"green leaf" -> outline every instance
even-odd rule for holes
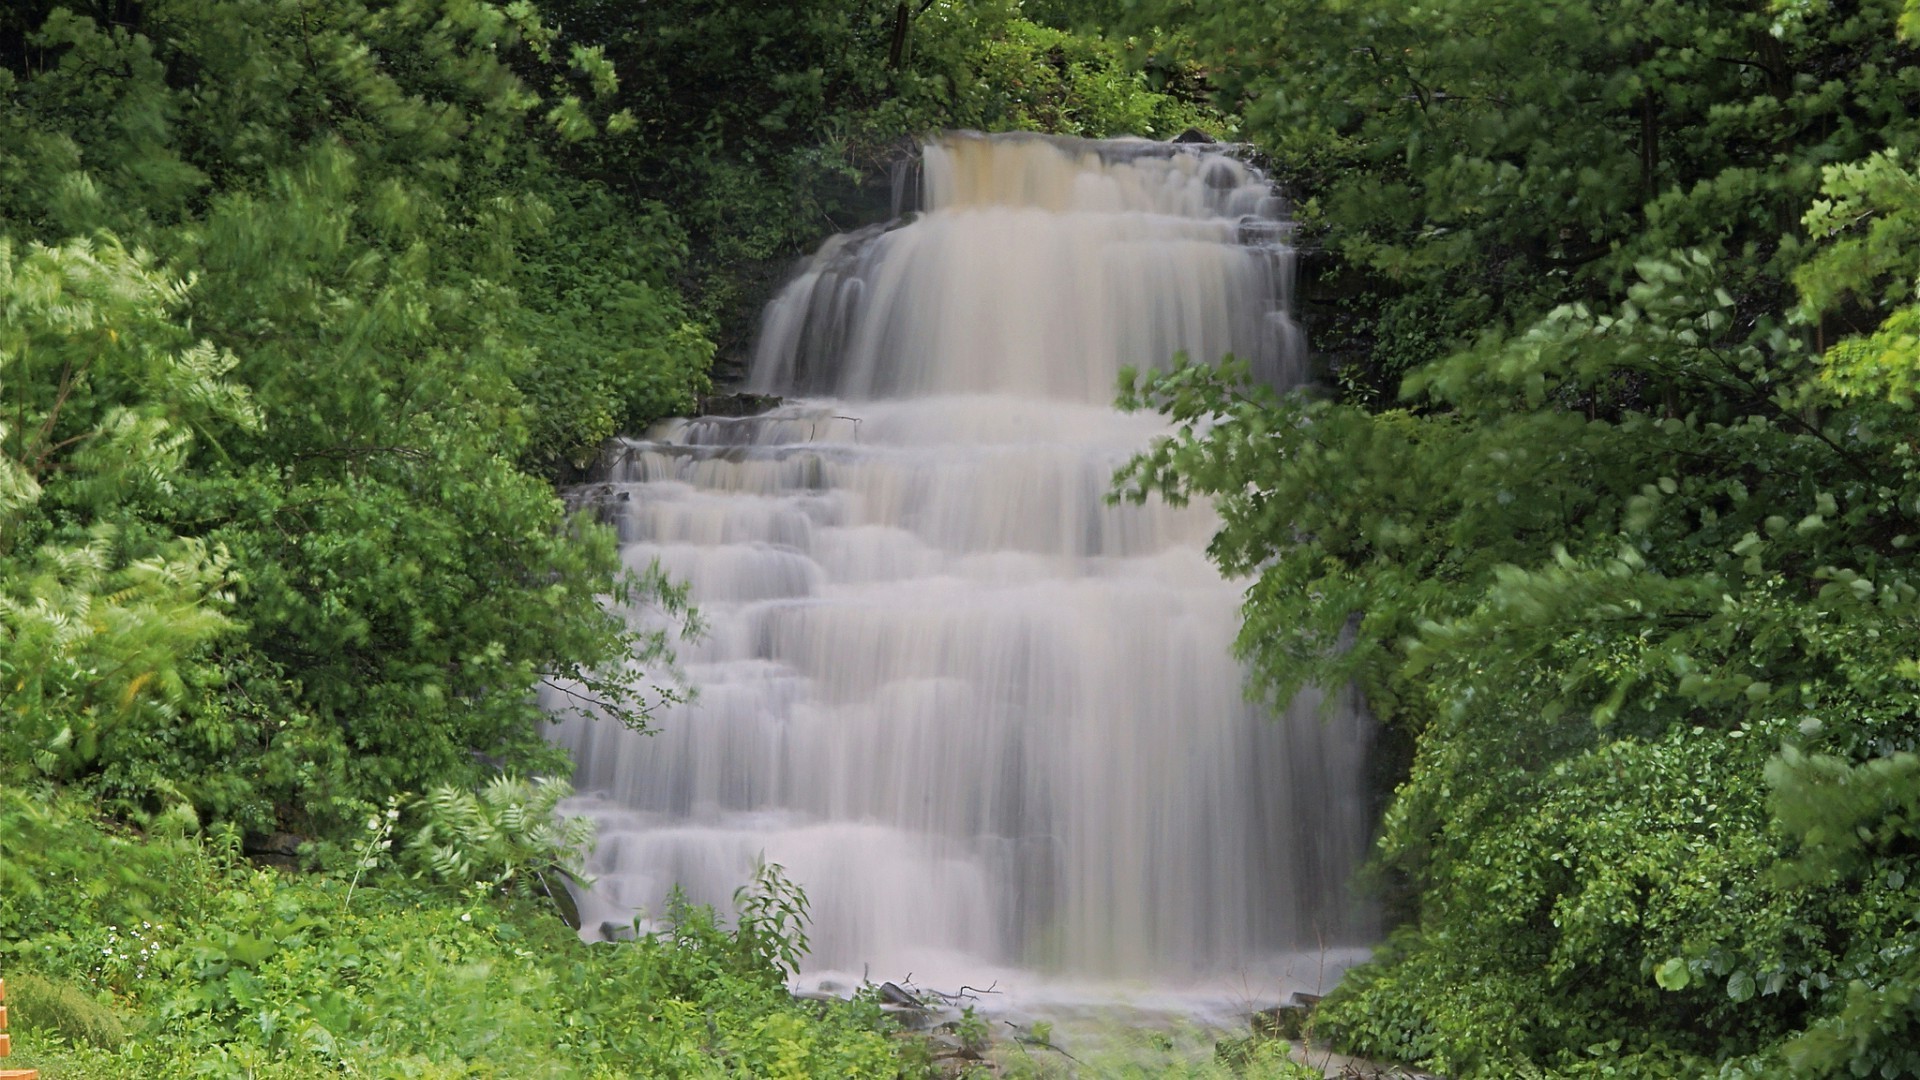
[[[1677,992],[1685,989],[1691,981],[1691,974],[1685,959],[1674,956],[1655,970],[1655,981],[1663,989]]]

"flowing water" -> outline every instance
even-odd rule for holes
[[[1303,343],[1285,312],[1292,263],[1283,208],[1260,173],[1213,147],[953,135],[924,149],[921,211],[890,225],[831,239],[767,310],[751,388],[790,397],[768,416],[671,422],[617,448],[598,494],[617,521],[630,565],[660,564],[690,585],[709,632],[677,650],[697,700],[661,712],[652,736],[574,717],[556,729],[578,762],[574,810],[598,821],[587,931],[661,911],[673,885],[724,909],[759,857],[783,864],[814,905],[808,974],[1010,986],[1175,985],[1222,975],[1253,1000],[1322,981],[1373,928],[1347,881],[1366,844],[1365,722],[1350,702],[1299,701],[1277,718],[1243,700],[1243,670],[1230,656],[1240,594],[1203,556],[1214,522],[1205,507],[1108,506],[1113,469],[1162,430],[1158,417],[1122,415],[1109,407],[1123,365],[1164,365],[1178,350],[1210,362],[1231,351],[1280,386],[1299,380]]]

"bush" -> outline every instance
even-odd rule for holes
[[[126,1039],[125,1027],[116,1012],[73,983],[45,978],[29,972],[16,972],[6,979],[8,1020],[19,1028],[32,1033],[58,1035],[74,1045],[84,1045],[106,1050],[118,1050]]]
[[[346,1074],[425,1076],[896,1076],[902,1068],[876,1005],[797,1006],[782,982],[783,940],[796,925],[763,908],[748,938],[723,927],[708,908],[684,907],[673,931],[625,943],[588,945],[553,917],[544,897],[516,897],[481,882],[466,888],[427,885],[381,864],[354,881],[348,873],[285,874],[250,866],[193,839],[146,842],[101,827],[62,801],[36,815],[34,841],[54,847],[35,866],[61,866],[39,893],[6,892],[5,967],[33,969],[11,985],[26,1023],[65,1038],[23,1047],[49,1075],[126,1078],[172,1075],[316,1077]],[[127,867],[116,890],[138,896],[145,914],[132,924],[103,921],[115,904],[98,894],[80,904],[66,878],[106,882],[109,859]]]

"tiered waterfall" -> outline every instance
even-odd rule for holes
[[[869,971],[875,979],[1017,968],[1101,979],[1178,977],[1355,939],[1369,929],[1348,880],[1366,845],[1365,722],[1350,705],[1299,701],[1277,718],[1243,699],[1244,671],[1231,656],[1239,596],[1203,555],[1214,521],[1203,507],[1108,505],[1114,468],[1158,433],[1160,420],[1111,409],[1120,368],[1236,354],[1276,385],[1298,381],[1303,347],[1286,311],[1292,262],[1281,205],[1262,174],[1214,147],[953,135],[924,148],[920,211],[882,227],[831,239],[766,310],[752,388],[788,399],[763,417],[675,421],[617,447],[599,494],[617,520],[628,561],[689,582],[708,633],[677,648],[695,700],[662,711],[650,736],[574,717],[556,729],[578,762],[576,810],[599,822],[588,930],[660,911],[673,885],[724,909],[759,857],[782,864],[813,901],[811,970]]]

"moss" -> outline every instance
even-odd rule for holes
[[[118,1049],[126,1039],[125,1027],[116,1013],[76,984],[51,980],[28,972],[10,976],[6,983],[8,1016],[16,1029],[24,1033],[55,1034],[75,1045],[88,1045],[108,1050]]]

